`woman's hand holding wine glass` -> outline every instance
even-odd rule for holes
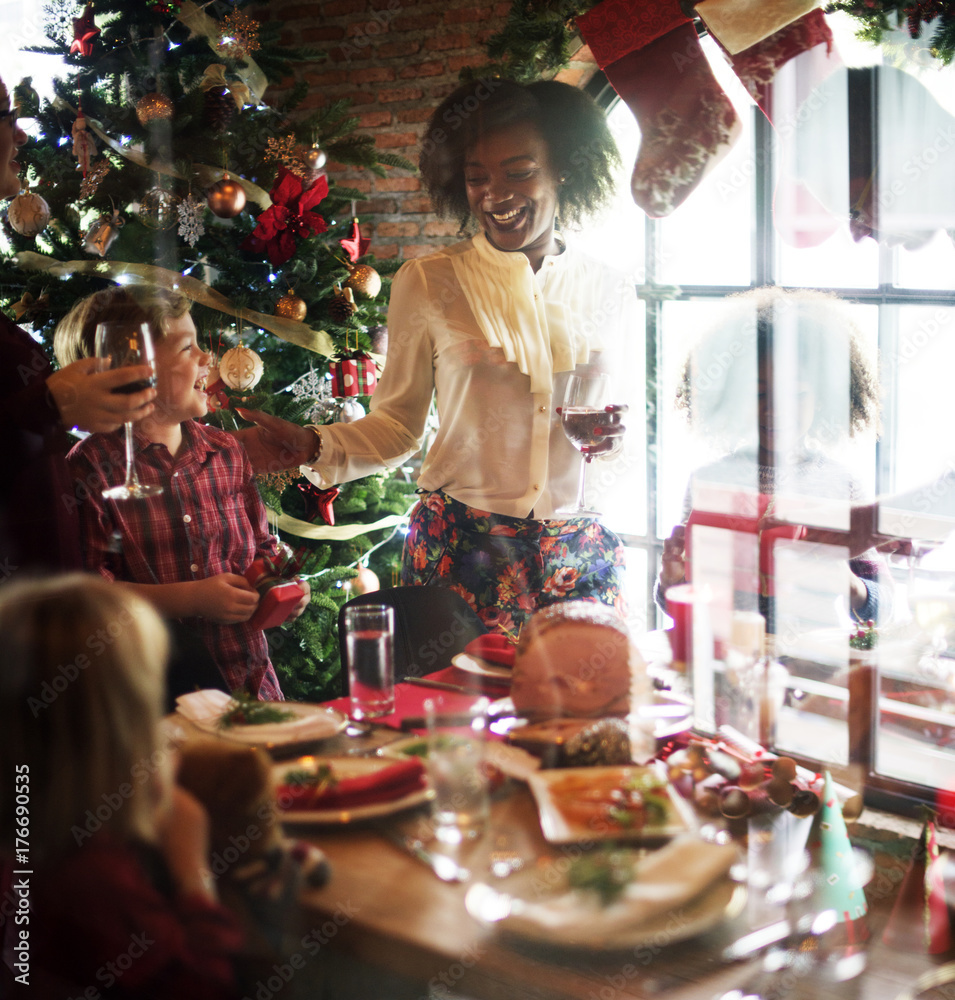
[[[95,353],[104,369],[116,369],[131,366],[147,365],[154,372],[150,378],[137,378],[114,388],[112,392],[130,395],[156,385],[153,344],[149,325],[129,322],[100,323],[96,328]],[[140,483],[135,465],[133,427],[132,422],[125,422],[126,457],[126,472],[124,484],[103,490],[103,496],[108,499],[142,499],[157,495],[163,491],[161,486]]]
[[[600,517],[600,512],[587,505],[585,495],[587,466],[595,455],[608,455],[617,450],[624,429],[620,417],[627,409],[626,405],[609,403],[610,377],[603,373],[574,374],[569,377],[560,411],[563,430],[568,439],[582,454],[576,506],[557,510],[560,515]]]

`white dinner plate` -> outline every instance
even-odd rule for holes
[[[348,719],[343,713],[319,704],[292,702],[275,702],[275,707],[292,712],[292,717],[284,721],[254,725],[240,725],[223,728],[219,723],[231,699],[222,691],[223,699],[212,699],[205,702],[208,706],[208,713],[193,710],[197,703],[179,699],[178,712],[188,719],[198,728],[208,734],[249,745],[268,747],[284,746],[330,738],[343,730],[348,723]],[[191,698],[208,692],[197,692],[185,698]]]
[[[451,661],[455,667],[473,675],[489,678],[510,683],[512,678],[513,670],[509,667],[493,664],[487,661],[462,652],[454,656]]]
[[[485,760],[505,775],[526,782],[528,775],[540,769],[540,760],[521,748],[497,740],[489,739],[485,745]],[[427,756],[428,746],[428,735],[421,736],[411,736],[391,742],[378,750],[379,756],[401,759],[407,759],[413,755],[423,759]],[[451,733],[447,737],[453,740],[455,734]]]
[[[338,808],[305,810],[292,809],[282,810],[279,801],[279,816],[286,824],[344,824],[386,816],[424,804],[433,797],[433,792],[427,786],[415,790],[399,798],[359,805],[349,808]],[[342,778],[358,777],[393,765],[394,761],[385,757],[327,757],[309,756],[277,764],[273,769],[273,778],[276,785],[282,784],[285,773],[307,769],[316,769],[322,764],[329,764],[334,774]]]
[[[563,882],[541,887],[541,871],[539,867],[518,872],[499,885],[475,882],[466,893],[465,904],[470,915],[486,926],[495,926],[502,934],[547,947],[604,952],[672,944],[699,935],[742,912],[746,897],[746,887],[725,877],[718,879],[693,898],[674,907],[666,913],[657,913],[646,919],[628,919],[625,901],[602,905],[595,894],[569,890]]]
[[[659,768],[652,765],[646,766],[630,765],[545,769],[529,775],[527,780],[537,804],[543,835],[549,843],[562,844],[609,840],[623,840],[650,843],[658,843],[695,829],[697,824],[685,800],[675,792]],[[595,818],[589,821],[570,815],[561,808],[559,790],[563,787],[578,786],[583,793],[603,782],[617,786],[631,779],[639,780],[645,778],[660,779],[666,790],[667,812],[662,823],[647,823],[638,828],[628,828],[603,818]],[[574,808],[573,795],[568,795],[568,808]]]

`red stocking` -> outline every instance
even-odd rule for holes
[[[614,88],[634,114],[641,128],[641,143],[631,181],[633,200],[652,217],[664,217],[677,208],[730,148],[741,128],[734,109],[712,74],[692,23],[686,18],[676,0],[636,5],[630,0],[604,0],[594,10],[577,18],[578,27]]]
[[[787,138],[793,134],[800,108],[813,89],[842,63],[834,48],[832,34],[822,9],[817,8],[784,26],[759,42],[729,57],[736,74],[768,119],[780,129],[782,153],[785,162]],[[839,227],[839,221],[818,200],[804,183],[791,177],[783,167],[774,200],[774,212],[777,231],[788,244],[798,247],[815,246],[827,239]],[[794,68],[793,85],[782,100],[773,93],[772,84],[782,66],[797,58]]]
[[[794,58],[806,54],[807,71],[798,80],[796,97],[799,104],[807,97],[810,90],[841,63],[833,48],[833,37],[822,9],[816,8],[754,45],[729,57],[736,74],[764,113],[771,120],[778,116],[780,108],[776,108],[774,114],[770,106],[770,86],[780,68]],[[809,57],[810,50],[825,44],[824,55],[821,49],[816,59]]]

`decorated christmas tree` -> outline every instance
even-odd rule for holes
[[[51,350],[54,326],[76,300],[115,282],[148,282],[176,288],[190,298],[201,343],[213,353],[216,366],[207,383],[212,412],[207,419],[228,430],[244,425],[235,407],[261,409],[300,423],[355,419],[364,412],[386,349],[385,313],[390,275],[396,263],[377,265],[354,210],[363,194],[335,181],[342,167],[366,169],[381,176],[391,167],[414,169],[407,160],[376,150],[373,138],[358,133],[347,102],[333,102],[307,114],[299,109],[304,83],[271,102],[268,87],[288,77],[295,62],[321,61],[321,51],[278,46],[279,23],[259,24],[236,3],[179,0],[96,0],[95,5],[56,0],[43,7],[49,44],[35,50],[62,56],[64,67],[52,100],[40,100],[26,79],[13,92],[19,116],[36,122],[19,157],[25,186],[3,219],[0,305]],[[389,586],[400,560],[400,527],[412,501],[413,486],[407,474],[375,476],[331,490],[317,490],[294,470],[259,479],[275,527],[312,585],[313,603],[295,624],[268,632],[273,661],[288,697],[314,699],[338,693],[337,612],[352,586],[373,587],[376,573]]]

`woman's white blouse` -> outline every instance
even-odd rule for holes
[[[481,235],[436,253],[404,263],[395,276],[388,310],[388,360],[371,400],[371,413],[355,422],[322,426],[324,444],[320,461],[302,470],[319,486],[349,481],[404,463],[421,448],[433,393],[440,423],[423,459],[418,485],[427,490],[442,490],[472,507],[510,516],[547,518],[575,499],[580,457],[564,435],[557,412],[568,373],[577,369],[599,369],[611,374],[616,402],[625,402],[628,377],[622,357],[627,339],[640,336],[634,280],[568,246],[562,254],[546,257],[535,275],[523,253],[498,251]]]

